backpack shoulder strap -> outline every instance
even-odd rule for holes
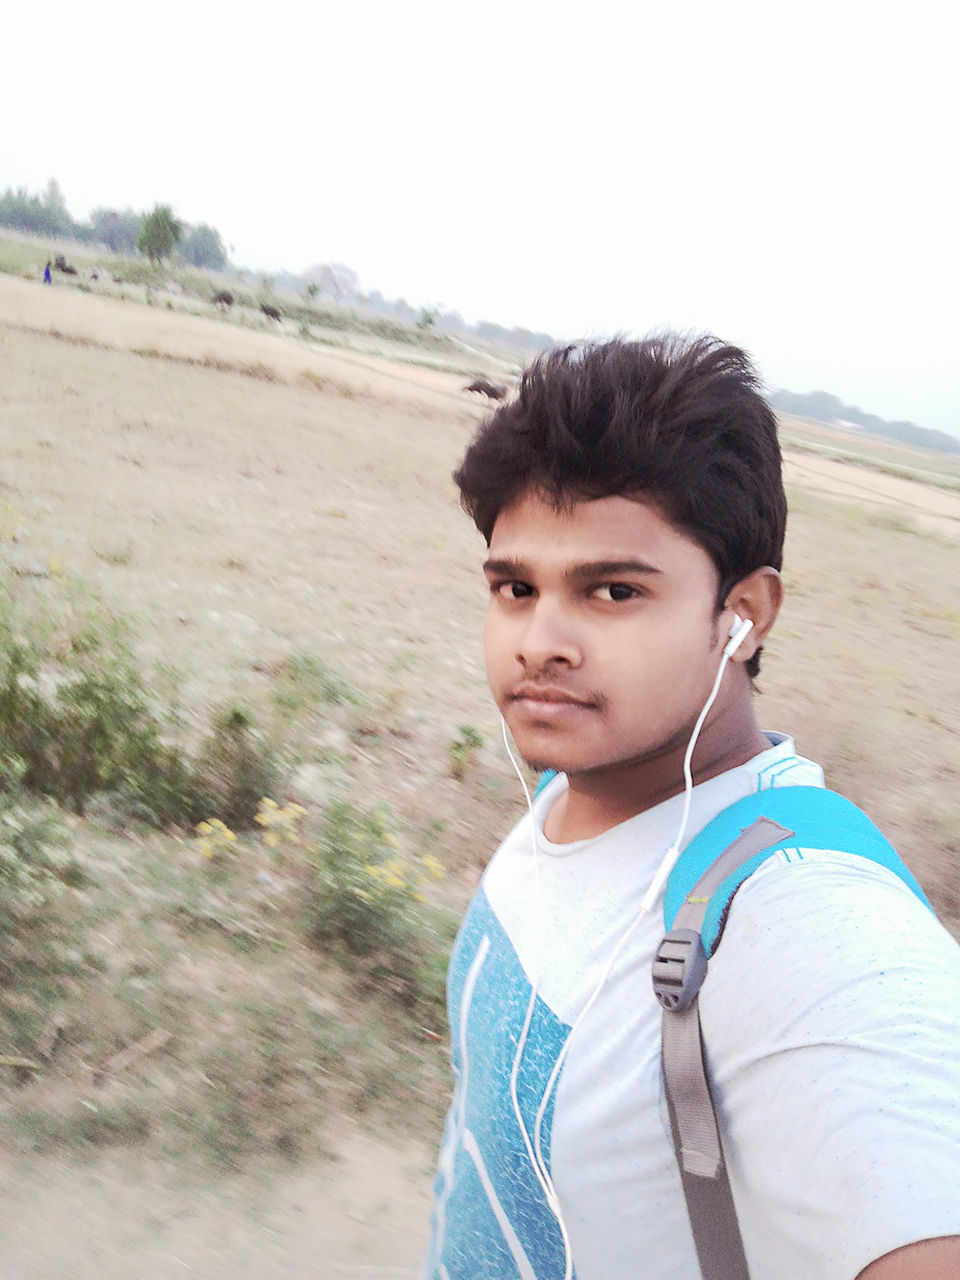
[[[653,986],[662,1008],[662,1054],[665,1090],[675,1148],[703,1280],[748,1280],[748,1272],[705,1067],[697,995],[707,972],[707,960],[719,944],[732,899],[745,880],[775,852],[791,849],[831,849],[858,854],[895,872],[926,905],[930,905],[920,887],[891,846],[864,813],[844,797],[817,787],[782,787],[750,795],[722,812],[685,848],[670,875],[664,894],[665,935],[653,962]]]
[[[721,812],[684,849],[671,872],[663,895],[664,928],[669,932],[676,923],[682,905],[707,869],[719,863],[718,852],[727,850],[749,826],[762,817],[785,831],[781,838],[770,828],[771,840],[742,859],[712,886],[700,930],[708,958],[719,942],[729,905],[738,889],[763,861],[779,851],[793,848],[835,850],[859,855],[894,872],[926,906],[931,907],[922,889],[888,841],[865,814],[847,798],[825,788],[784,786],[772,788],[747,796]]]

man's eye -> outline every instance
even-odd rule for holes
[[[533,590],[529,584],[517,581],[510,581],[499,583],[494,585],[493,589],[494,593],[502,598],[511,599],[516,599],[525,598],[531,595]]]
[[[623,602],[638,597],[641,593],[637,588],[625,583],[607,583],[595,589],[594,596],[602,601]]]

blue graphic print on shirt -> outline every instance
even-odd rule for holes
[[[477,894],[458,936],[448,975],[455,1092],[443,1140],[436,1186],[432,1249],[424,1275],[439,1280],[512,1280],[547,1280],[564,1275],[564,1251],[560,1232],[528,1155],[511,1098],[511,1076],[533,987],[481,888]],[[517,1100],[527,1135],[533,1143],[537,1115],[555,1064],[571,1029],[536,998],[517,1076]],[[540,1151],[548,1171],[554,1088],[541,1120]]]

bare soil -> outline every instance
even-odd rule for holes
[[[25,1160],[0,1171],[5,1226],[0,1234],[0,1272],[6,1280],[60,1280],[67,1276],[104,1280],[175,1280],[192,1276],[210,1280],[315,1280],[319,1277],[362,1277],[404,1280],[417,1276],[426,1242],[434,1150],[413,1138],[373,1133],[344,1121],[329,1162],[265,1176],[189,1185],[176,1169],[143,1163],[127,1154],[102,1157],[88,1163]]]

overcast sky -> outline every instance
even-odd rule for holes
[[[55,176],[76,219],[98,205],[143,209],[166,201],[187,221],[214,224],[239,264],[266,271],[340,260],[357,270],[363,288],[567,337],[642,332],[665,325],[711,331],[749,348],[770,386],[828,390],[866,410],[960,433],[957,121],[956,52],[944,2],[778,4],[775,0],[549,3],[460,0],[245,6],[174,0],[139,9],[110,0],[54,1],[8,13],[0,94],[0,185],[40,190]]]

